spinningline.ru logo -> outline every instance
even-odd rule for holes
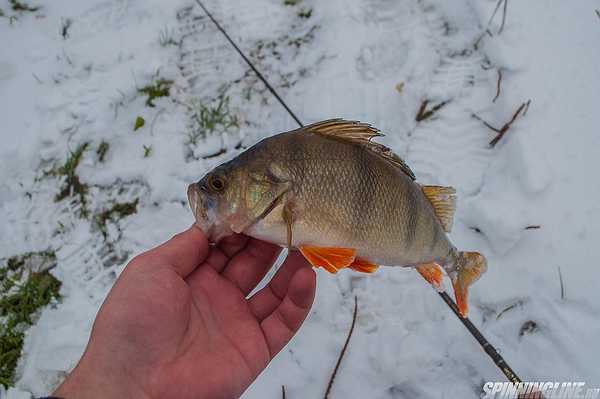
[[[585,388],[586,382],[562,382],[539,381],[535,382],[523,382],[516,384],[509,382],[486,382],[483,387],[484,395],[482,395],[482,399],[566,399],[596,399],[600,397],[600,388]]]

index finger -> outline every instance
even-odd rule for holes
[[[207,238],[200,228],[194,225],[187,230],[176,235],[168,241],[153,249],[145,253],[143,256],[152,260],[165,263],[170,266],[184,279],[205,260],[209,251],[209,246]]]

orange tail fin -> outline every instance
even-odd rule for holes
[[[487,270],[487,262],[484,256],[476,252],[459,252],[457,261],[456,262],[456,271],[452,278],[452,282],[455,294],[456,302],[458,308],[462,316],[466,317],[468,310],[468,287],[480,278],[479,277]]]

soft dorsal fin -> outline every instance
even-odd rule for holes
[[[451,187],[435,186],[422,186],[422,191],[430,202],[445,232],[450,232],[452,227],[455,209],[455,198],[454,194],[456,193],[455,189]]]
[[[374,152],[400,169],[413,180],[417,179],[414,174],[407,164],[387,147],[379,143],[371,142],[371,138],[384,136],[379,130],[368,124],[355,121],[349,121],[337,118],[318,122],[305,127],[306,130],[329,137],[347,141],[361,145]]]

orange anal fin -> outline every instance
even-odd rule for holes
[[[299,250],[312,266],[317,267],[322,267],[331,273],[337,273],[338,270],[349,266],[354,262],[356,251],[351,248],[323,247],[309,246],[300,246]]]
[[[441,268],[438,264],[431,262],[433,263],[429,263],[423,264],[416,266],[416,270],[420,273],[423,278],[437,289],[440,289],[442,280],[442,276],[443,276]]]
[[[359,272],[368,273],[374,273],[376,270],[380,266],[366,260],[360,258],[356,258],[352,264],[349,267],[354,270]]]

